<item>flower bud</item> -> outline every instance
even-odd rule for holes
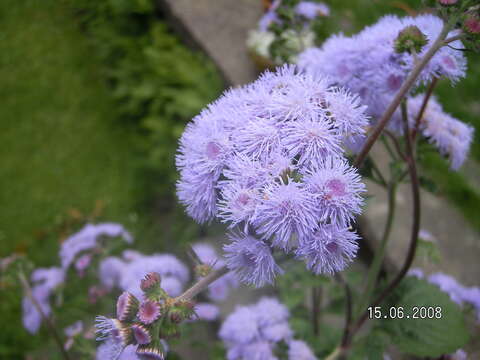
[[[135,296],[127,292],[123,292],[119,297],[117,301],[116,312],[117,310],[117,318],[121,321],[129,321],[133,320],[138,310],[139,303]]]
[[[212,268],[210,265],[206,264],[200,264],[195,266],[195,272],[198,276],[203,277],[207,276],[212,270]]]
[[[131,327],[133,334],[135,340],[137,344],[144,345],[149,344],[152,340],[152,338],[149,329],[145,326],[139,323],[134,323]]]
[[[160,305],[154,301],[146,300],[141,303],[139,307],[138,313],[137,315],[141,322],[148,325],[154,322],[161,316]]]
[[[164,357],[164,352],[162,346],[159,341],[155,341],[150,344],[146,345],[139,345],[137,348],[136,353],[139,358],[143,360],[164,360],[165,356]]]
[[[146,298],[152,301],[157,302],[167,297],[167,295],[161,287],[161,279],[160,274],[155,272],[150,272],[141,280],[140,287],[144,293]]]
[[[464,27],[466,31],[466,32],[477,35],[480,34],[480,17],[475,15],[470,15],[465,19],[464,23]]]
[[[419,53],[422,49],[428,42],[426,37],[420,30],[417,26],[411,25],[401,30],[398,35],[395,41],[394,45],[396,53],[401,53],[405,52],[410,53],[414,52]]]

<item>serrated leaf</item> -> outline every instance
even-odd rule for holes
[[[436,357],[456,351],[467,343],[469,336],[461,309],[457,304],[453,303],[447,294],[443,292],[436,286],[429,283],[424,280],[413,277],[405,278],[400,286],[390,299],[387,307],[403,307],[405,318],[387,319],[381,319],[381,326],[390,333],[397,347],[403,352],[414,355]],[[424,307],[441,307],[441,316],[430,319],[413,318],[415,307],[419,308]],[[385,307],[382,310],[385,315],[389,310]]]

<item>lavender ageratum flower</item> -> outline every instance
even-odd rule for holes
[[[296,252],[297,257],[302,258],[306,261],[308,268],[317,274],[332,274],[336,272],[341,271],[351,262],[356,255],[358,248],[357,242],[359,238],[357,234],[351,231],[347,228],[340,228],[335,225],[324,225],[318,229],[316,233],[309,238],[305,239]]]
[[[329,16],[330,10],[327,5],[323,3],[319,3],[311,1],[300,1],[295,8],[295,13],[310,20],[314,19],[319,16]]]
[[[180,179],[177,185],[178,198],[186,207],[187,213],[200,223],[217,218],[232,228],[237,227],[246,234],[257,234],[263,242],[235,242],[228,247],[229,264],[244,280],[257,285],[272,281],[277,269],[268,247],[276,247],[288,252],[293,250],[321,226],[333,223],[347,226],[361,210],[363,186],[355,170],[349,167],[344,157],[344,146],[363,140],[368,124],[365,106],[360,105],[360,99],[312,72],[306,73],[291,65],[286,65],[273,72],[267,71],[251,84],[225,92],[219,99],[210,105],[188,125],[181,139],[177,161]],[[225,284],[218,282],[209,288],[222,296],[227,293]],[[316,180],[324,182],[312,187],[314,171],[323,172]],[[259,249],[254,258],[249,254],[254,243]],[[247,265],[255,263],[255,267]]]
[[[436,146],[441,154],[449,158],[451,169],[458,170],[465,160],[470,149],[471,144],[473,140],[474,128],[454,118],[443,111],[442,107],[438,102],[435,97],[432,97],[427,105],[419,127],[422,135],[431,143]],[[425,95],[421,94],[409,100],[409,107],[410,119],[416,119]]]
[[[316,359],[308,348],[308,346],[302,342],[296,343],[293,339],[293,333],[288,324],[289,313],[287,308],[276,299],[263,297],[257,304],[238,307],[225,320],[221,327],[219,334],[227,349],[227,359],[232,360],[248,360],[252,359],[267,360],[272,360],[277,359],[275,356],[277,344],[284,342],[290,346],[289,359],[310,360]]]
[[[169,254],[154,254],[150,256],[146,256],[139,253],[130,261],[114,257],[105,258],[100,264],[100,277],[102,284],[110,289],[114,287],[127,291],[140,300],[143,296],[140,286],[141,280],[148,274],[152,272],[158,273],[161,278],[161,287],[171,296],[179,296],[190,279],[189,270],[185,265],[174,256]]]
[[[288,359],[291,360],[317,360],[317,359],[310,348],[309,347],[304,341],[297,340],[293,340],[288,343],[289,348],[288,353]]]
[[[298,61],[300,68],[313,75],[329,76],[333,82],[360,96],[362,102],[368,106],[368,114],[376,119],[381,116],[414,65],[415,61],[414,55],[407,52],[403,53],[396,53],[394,45],[400,31],[409,26],[416,26],[426,37],[427,43],[417,55],[421,57],[427,52],[441,31],[443,23],[440,18],[430,15],[400,18],[395,16],[385,16],[375,24],[366,28],[358,34],[348,38],[343,35],[334,35],[323,44],[321,48],[311,48],[306,50],[299,56]],[[465,76],[466,62],[465,58],[461,51],[457,51],[452,48],[463,48],[461,41],[456,41],[452,47],[442,47],[422,71],[417,82],[416,86],[428,83],[435,77],[445,76],[454,83]],[[394,115],[389,127],[393,130],[401,129],[401,117],[398,110]],[[457,34],[456,30],[449,33],[449,37]]]
[[[133,238],[121,225],[113,223],[101,223],[99,224],[87,224],[79,231],[71,236],[62,243],[59,255],[61,259],[63,268],[66,269],[70,266],[78,255],[83,252],[92,249],[97,246],[97,242],[101,236],[114,237],[120,237],[128,243],[133,243]]]
[[[56,288],[65,282],[65,271],[61,268],[52,267],[50,268],[39,268],[34,271],[31,276],[31,280],[33,285],[32,290],[32,296],[40,307],[44,315],[49,316],[51,312],[50,301],[49,303],[50,297]],[[24,326],[29,332],[33,334],[37,332],[43,319],[37,308],[29,297],[25,296],[22,301],[23,316],[22,320]]]
[[[270,297],[262,297],[253,307],[257,315],[259,325],[263,327],[269,326],[287,321],[289,317],[289,312],[286,306],[280,303],[276,298]]]
[[[412,276],[418,278],[418,279],[422,279],[426,276],[425,275],[422,269],[418,268],[411,268],[407,273],[408,276]]]
[[[267,31],[269,27],[272,23],[278,23],[279,21],[278,14],[277,16],[276,11],[281,4],[281,0],[275,0],[272,4],[269,9],[265,14],[260,20],[258,26],[261,31]]]
[[[230,235],[231,243],[224,246],[224,251],[226,252],[227,264],[230,270],[234,271],[238,276],[242,282],[254,285],[258,287],[262,286],[266,283],[272,283],[277,273],[281,273],[282,271],[275,261],[268,245],[262,241],[247,235]]]
[[[213,304],[207,303],[199,303],[195,304],[195,312],[199,320],[209,321],[213,321],[217,319],[220,315],[220,311],[219,307]]]
[[[273,353],[273,348],[272,344],[267,341],[258,341],[247,345],[242,349],[243,359],[260,360],[279,360]]]
[[[254,224],[259,234],[266,240],[272,238],[273,245],[284,249],[289,249],[293,246],[291,242],[294,235],[300,239],[308,236],[313,233],[317,226],[316,211],[314,202],[309,194],[302,185],[289,178],[285,181],[279,177],[279,182],[272,184],[264,189],[264,196],[256,211]]]
[[[349,166],[346,159],[340,158],[327,157],[309,170],[307,170],[304,179],[309,194],[313,195],[318,214],[321,220],[326,220],[330,219],[331,223],[341,226],[346,226],[353,220],[353,216],[360,213],[364,201],[360,194],[366,191],[365,185],[360,181],[360,177],[356,169]]]
[[[301,164],[312,161],[317,162],[329,155],[340,155],[343,151],[340,146],[342,139],[334,127],[333,122],[327,121],[320,121],[312,119],[305,119],[305,120],[294,122],[285,126],[282,131],[282,142],[289,155],[293,158],[299,155],[299,163]]]
[[[257,322],[257,315],[254,310],[248,307],[238,307],[234,312],[227,317],[220,328],[219,335],[223,341],[234,344],[247,344],[253,341],[259,334],[259,326]]]

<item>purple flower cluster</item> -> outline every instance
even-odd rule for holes
[[[441,154],[449,158],[451,170],[458,170],[467,157],[474,135],[474,128],[454,118],[450,115],[444,112],[441,106],[434,96],[429,101],[422,117],[419,128],[420,132],[431,143],[436,146]],[[408,106],[409,118],[412,123],[413,128],[414,122],[421,108],[424,98],[424,94],[420,94],[408,100]]]
[[[39,268],[34,271],[31,276],[32,288],[32,296],[41,309],[45,316],[49,316],[51,313],[50,298],[56,288],[63,284],[65,279],[65,273],[62,268],[54,267],[49,268]],[[33,334],[37,332],[43,319],[42,316],[35,305],[29,297],[25,296],[22,301],[23,315],[23,325],[29,332]]]
[[[433,274],[427,277],[421,269],[415,268],[410,270],[409,275],[427,279],[427,281],[439,287],[444,292],[450,296],[451,300],[460,305],[468,304],[474,308],[477,314],[478,321],[480,321],[480,287],[468,287],[461,284],[454,278],[452,276],[439,272]]]
[[[274,355],[276,348],[280,343],[284,343],[289,347],[288,354],[289,360],[316,360],[316,358],[306,343],[293,339],[293,333],[288,323],[289,312],[287,308],[276,299],[264,297],[257,303],[253,305],[237,307],[236,310],[227,317],[220,328],[219,335],[223,341],[227,349],[227,360],[249,360],[253,359],[270,360],[275,360],[279,359]]]
[[[119,358],[147,360],[163,360],[168,349],[165,340],[178,336],[178,324],[192,318],[194,314],[194,306],[191,302],[170,297],[161,287],[163,279],[159,273],[150,272],[140,281],[141,297],[137,297],[128,291],[123,292],[118,298],[116,306],[116,318],[108,318],[100,315],[96,319],[97,341],[104,341],[97,350],[97,359],[108,360],[115,360]]]
[[[122,225],[114,223],[101,223],[99,224],[87,224],[79,231],[71,236],[62,243],[59,255],[61,259],[63,269],[66,269],[77,259],[75,266],[78,271],[82,271],[89,265],[91,256],[85,253],[97,247],[98,241],[104,237],[121,237],[128,243],[132,243],[134,238],[124,229]],[[84,256],[79,256],[80,254],[84,254]]]
[[[99,267],[99,277],[102,284],[109,289],[116,288],[129,292],[138,298],[142,298],[142,292],[139,286],[141,280],[148,272],[155,272],[161,275],[162,279],[161,285],[163,290],[169,295],[173,297],[180,295],[190,278],[188,267],[185,265],[173,255],[169,254],[155,254],[148,256],[129,250],[124,252],[123,257],[108,257],[102,260]]]
[[[133,240],[132,236],[120,225],[113,223],[102,223],[98,224],[88,224],[79,231],[71,236],[62,243],[59,255],[63,267],[40,268],[35,270],[31,276],[32,286],[32,295],[41,308],[44,315],[49,316],[51,313],[51,309],[49,299],[54,290],[64,283],[68,269],[73,264],[79,274],[82,275],[89,265],[94,254],[94,250],[99,246],[99,240],[103,237],[120,237],[130,244]],[[36,333],[41,325],[42,319],[41,315],[28,297],[23,297],[23,323],[25,328],[32,333]]]
[[[369,115],[375,118],[380,117],[399,89],[415,62],[415,58],[423,56],[440,33],[444,22],[438,17],[431,15],[420,15],[422,16],[400,18],[396,16],[385,16],[375,24],[366,28],[359,33],[351,37],[347,37],[342,34],[332,36],[325,42],[321,48],[311,48],[304,51],[298,58],[298,63],[301,68],[311,73],[330,77],[337,85],[342,86],[359,95],[368,108]],[[427,84],[435,77],[445,77],[454,82],[465,76],[466,64],[466,59],[461,51],[453,50],[464,48],[460,40],[451,43],[449,47],[444,47],[440,49],[420,74],[417,85]],[[408,26],[415,26],[425,35],[427,43],[418,54],[406,52],[399,53],[395,51],[395,42],[400,32]],[[398,110],[390,124],[392,130],[401,129],[400,113]],[[457,34],[457,30],[450,32],[449,37]]]
[[[279,269],[272,254],[273,247],[287,252],[293,251],[298,257],[306,260],[317,273],[329,273],[343,269],[355,255],[357,236],[349,229],[355,215],[361,212],[363,201],[361,195],[365,188],[356,169],[349,166],[344,154],[344,146],[348,139],[364,135],[368,120],[357,99],[341,89],[331,86],[320,78],[300,72],[295,66],[285,66],[274,72],[266,72],[255,82],[245,87],[229,90],[219,99],[210,105],[188,125],[181,139],[177,163],[180,174],[177,190],[178,197],[186,207],[188,214],[201,223],[217,218],[239,229],[230,235],[231,243],[225,247],[228,268],[236,271],[242,281],[258,286],[272,282]],[[321,246],[326,250],[318,258],[318,250]]]
[[[312,1],[301,1],[295,6],[294,11],[295,13],[300,19],[305,21],[312,20],[320,16],[330,16],[330,11],[329,7],[325,4]],[[278,24],[282,22],[277,14],[277,12],[281,5],[281,0],[275,0],[269,9],[259,21],[259,30],[263,32],[267,32],[271,24],[276,23]]]

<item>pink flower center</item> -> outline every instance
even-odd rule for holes
[[[334,242],[331,242],[326,245],[327,252],[328,250],[331,253],[336,253],[338,249],[338,245]]]
[[[217,143],[213,142],[209,142],[206,147],[206,153],[207,157],[211,160],[215,160],[219,155],[221,151],[221,148]]]
[[[399,75],[395,75],[391,74],[387,79],[387,85],[389,90],[391,91],[395,91],[399,89],[401,87],[402,83],[403,77]]]
[[[456,62],[449,56],[444,56],[442,59],[443,64],[448,68],[454,70],[456,69]]]
[[[236,200],[236,204],[240,207],[246,206],[248,203],[250,199],[250,198],[247,194],[243,193],[240,193]]]
[[[341,180],[337,179],[331,179],[326,183],[326,187],[327,187],[329,191],[328,195],[330,198],[334,197],[338,197],[342,196],[346,194],[346,189],[345,185]]]

